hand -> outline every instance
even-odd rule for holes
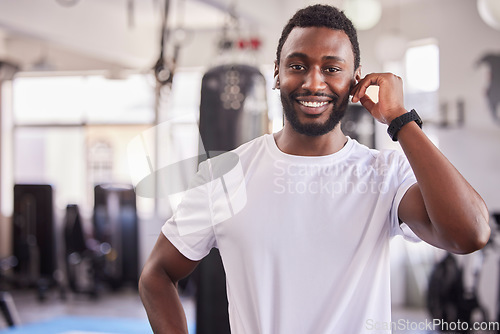
[[[382,123],[389,125],[393,119],[407,112],[404,106],[403,87],[403,83],[401,78],[391,73],[373,73],[367,75],[356,84],[351,91],[352,99],[353,104],[360,101],[363,106],[370,112],[375,119]],[[372,85],[379,86],[379,98],[376,104],[366,93],[367,88]]]

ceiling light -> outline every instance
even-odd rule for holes
[[[495,29],[500,30],[500,1],[496,0],[477,0],[477,8],[480,16],[486,24]]]
[[[344,11],[347,17],[351,19],[356,29],[361,30],[367,30],[373,28],[380,20],[382,12],[382,8],[379,0],[350,0],[345,2]]]

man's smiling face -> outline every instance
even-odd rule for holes
[[[279,75],[279,85],[281,93],[281,99],[286,119],[297,133],[312,136],[320,136],[333,130],[343,117],[348,104],[349,93],[359,75],[359,70],[354,71],[354,57],[350,40],[343,31],[322,27],[310,27],[304,28],[296,27],[291,32],[283,46],[280,62],[275,71],[275,75]]]

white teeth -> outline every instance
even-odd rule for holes
[[[307,107],[311,107],[315,108],[323,106],[329,103],[327,102],[313,102],[303,101],[299,101],[299,103]]]

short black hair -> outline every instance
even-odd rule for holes
[[[341,11],[335,7],[327,5],[322,5],[319,4],[306,7],[297,11],[284,27],[277,47],[276,58],[277,63],[279,65],[282,48],[291,31],[296,27],[326,27],[335,30],[343,31],[348,37],[351,43],[354,57],[354,69],[356,70],[360,64],[360,52],[356,29],[350,19]]]

